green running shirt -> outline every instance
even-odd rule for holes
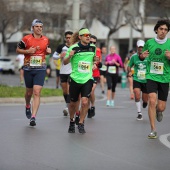
[[[159,82],[163,83],[167,83],[170,82],[170,62],[165,55],[165,51],[168,50],[170,50],[170,41],[168,38],[167,41],[163,44],[158,44],[155,40],[154,38],[149,40],[145,43],[143,50],[144,51],[148,50],[149,51],[148,60],[147,71],[146,75],[146,79],[148,79]]]
[[[89,46],[84,46],[80,43],[75,43],[77,44],[72,45],[68,50],[66,54],[65,58],[69,57],[69,54],[71,50],[74,50],[75,52],[71,59],[70,60],[71,65],[72,69],[70,76],[74,81],[80,84],[84,84],[85,83],[90,79],[92,79],[92,69],[93,65],[94,57],[96,53],[96,49],[95,45],[91,44],[87,45]]]
[[[132,56],[128,65],[131,69],[134,65],[134,70],[133,79],[138,82],[142,83],[146,83],[146,77],[147,63],[147,59],[146,57],[144,61],[143,59],[143,61],[139,59],[139,57],[137,53],[136,53],[133,55]]]

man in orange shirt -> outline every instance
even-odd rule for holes
[[[25,58],[24,59],[24,67],[23,65],[24,73],[24,77],[26,88],[25,98],[26,104],[26,117],[31,120],[30,121],[30,126],[35,126],[36,124],[36,119],[35,119],[40,103],[40,94],[43,86],[46,73],[46,66],[45,57],[46,55],[51,53],[51,48],[49,48],[49,39],[45,36],[42,35],[43,25],[42,21],[38,20],[39,19],[34,19],[32,23],[32,27],[31,28],[32,34],[31,34],[24,36],[17,46],[16,52],[20,54],[24,54]],[[33,95],[32,106],[32,113],[31,110],[31,103],[30,105],[32,95]]]

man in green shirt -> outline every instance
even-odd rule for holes
[[[154,38],[150,39],[146,42],[141,55],[142,58],[148,58],[147,72],[146,76],[147,82],[147,89],[148,93],[149,101],[148,113],[150,122],[151,129],[151,133],[148,136],[149,139],[153,139],[157,138],[157,134],[155,124],[155,113],[158,122],[162,121],[163,116],[162,112],[164,111],[166,107],[166,103],[168,95],[170,78],[170,41],[167,37],[167,33],[168,33],[170,29],[170,25],[169,21],[165,20],[159,20],[155,26],[153,31],[158,35]]]
[[[128,72],[128,76],[131,77],[132,75],[133,74],[133,89],[135,96],[135,101],[137,109],[138,114],[137,119],[138,120],[143,120],[141,109],[141,104],[140,100],[141,96],[141,92],[142,92],[143,108],[145,108],[147,107],[148,97],[146,86],[146,74],[147,62],[147,58],[143,59],[141,59],[140,55],[142,52],[143,47],[145,43],[143,40],[138,40],[137,43],[137,53],[133,54],[131,58],[127,68]],[[131,70],[132,67],[134,67],[134,75]]]
[[[90,96],[93,84],[92,73],[93,63],[96,51],[96,48],[94,44],[90,44],[90,33],[88,29],[87,28],[83,28],[79,30],[79,36],[80,42],[77,43],[71,46],[68,50],[64,59],[64,64],[68,64],[69,62],[71,63],[72,71],[70,75],[70,88],[69,86],[70,100],[69,110],[70,116],[70,127],[69,125],[68,133],[75,133],[75,127],[74,114],[75,114],[78,102],[79,95],[81,95],[81,99],[80,118],[78,126],[79,132],[80,133],[85,133],[84,124],[84,120],[86,116],[88,109],[88,99]]]

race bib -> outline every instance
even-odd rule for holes
[[[108,71],[108,72],[112,74],[116,74],[116,66],[109,66]]]
[[[156,62],[151,62],[150,73],[159,74],[163,74],[164,63]]]
[[[145,80],[146,78],[145,74],[146,76],[146,70],[138,70],[137,74],[137,78],[140,80]]]
[[[100,70],[105,71],[107,70],[107,67],[104,65],[103,64],[101,69],[100,67]]]
[[[78,71],[84,73],[90,73],[90,64],[92,63],[84,61],[79,61],[78,66]]]
[[[42,66],[42,56],[31,56],[30,61],[30,66],[37,66],[35,67],[39,66]]]

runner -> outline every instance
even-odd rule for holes
[[[127,73],[127,77],[129,85],[130,99],[134,100],[132,99],[134,99],[133,84],[133,80],[134,68],[133,67],[131,68],[132,76],[128,76],[128,75]],[[132,56],[132,55],[136,53],[135,50],[134,51],[133,49],[129,51],[129,55],[125,58],[124,65],[125,71],[128,72],[127,69],[129,63]]]
[[[24,70],[24,77],[26,88],[25,98],[26,104],[26,117],[31,120],[30,121],[30,126],[35,126],[36,124],[36,120],[35,118],[37,114],[40,103],[40,96],[42,88],[44,84],[45,74],[46,76],[46,70],[45,55],[51,53],[51,49],[49,47],[49,41],[47,37],[42,35],[43,25],[42,21],[38,20],[39,19],[34,19],[32,23],[32,32],[34,33],[24,36],[17,46],[16,52],[25,55],[23,68]],[[31,111],[31,104],[30,104],[32,95],[33,96],[32,105],[32,114]]]
[[[48,80],[51,75],[51,63],[50,65],[51,61],[51,55],[47,54],[49,55],[46,55],[45,60],[46,58],[46,71],[45,82],[48,83]]]
[[[99,68],[103,67],[102,66],[101,59],[101,52],[100,48],[96,47],[96,61],[94,62],[93,73],[93,80],[94,78],[93,86],[89,100],[89,106],[88,113],[87,117],[90,118],[94,117],[95,115],[95,90],[97,86],[97,84],[100,80],[100,73]],[[90,43],[95,45],[97,41],[97,37],[93,35],[91,35],[90,39]]]
[[[60,84],[60,71],[61,63],[61,59],[57,59],[59,60],[53,60],[53,62],[56,67],[56,89],[58,89]]]
[[[141,104],[140,100],[141,96],[141,92],[142,92],[143,108],[145,108],[147,107],[148,97],[146,86],[146,75],[147,61],[147,57],[146,59],[142,59],[141,60],[140,55],[142,52],[143,47],[145,43],[143,40],[138,40],[137,43],[137,53],[133,54],[128,65],[128,69],[127,67],[128,72],[128,76],[131,77],[132,77],[133,74],[133,88],[135,96],[135,101],[137,109],[138,117],[137,115],[137,120],[143,120],[143,118],[141,110]],[[134,67],[134,74],[132,73],[131,68]]]
[[[93,63],[95,56],[96,52],[96,48],[94,44],[90,44],[90,33],[88,29],[87,28],[83,28],[79,30],[79,36],[80,42],[77,43],[71,46],[68,51],[64,60],[64,64],[69,64],[67,63],[71,62],[72,69],[72,73],[70,75],[70,86],[69,90],[70,94],[70,103],[69,107],[70,119],[70,125],[68,131],[68,133],[75,133],[75,127],[74,114],[75,114],[78,102],[79,95],[81,94],[81,103],[80,114],[80,118],[78,126],[79,133],[83,133],[82,134],[86,132],[84,128],[84,121],[87,114],[88,108],[88,102],[92,88],[93,84],[92,75],[92,71]]]
[[[102,67],[100,69],[100,85],[102,92],[102,94],[105,94],[105,90],[106,76],[106,72],[107,68],[105,64],[105,58],[107,54],[107,48],[106,47],[102,47],[101,49],[102,57]]]
[[[170,74],[170,41],[167,37],[167,35],[170,29],[170,26],[169,21],[165,20],[159,20],[156,24],[154,28],[154,32],[158,35],[154,38],[150,39],[145,43],[141,57],[144,58],[148,57],[149,65],[148,63],[146,76],[147,82],[147,90],[149,99],[149,103],[148,112],[150,122],[151,130],[150,134],[148,136],[149,139],[153,139],[157,138],[157,135],[155,122],[155,118],[156,116],[158,122],[162,121],[163,116],[162,112],[164,111],[166,107],[166,103],[168,95],[169,90]]]
[[[24,62],[24,56],[25,58],[24,54],[19,54],[18,56],[17,54],[16,60],[18,63],[18,68],[20,75],[20,84],[21,86],[24,85],[24,72],[23,68]]]
[[[115,91],[118,80],[118,69],[119,67],[123,67],[123,65],[121,57],[117,54],[116,55],[116,50],[115,46],[111,46],[110,49],[110,54],[106,56],[105,63],[105,64],[107,67],[107,71],[106,75],[107,85],[108,90],[107,91],[107,99],[106,106],[109,106],[114,107],[114,101],[115,95]]]
[[[53,55],[53,59],[56,60],[61,59],[60,77],[61,85],[63,92],[63,96],[65,100],[66,106],[66,107],[63,111],[64,116],[67,116],[68,114],[68,106],[70,102],[69,87],[69,78],[71,71],[72,73],[71,64],[69,63],[66,65],[64,65],[63,60],[69,47],[70,47],[70,39],[73,33],[74,32],[68,31],[66,32],[65,33],[65,43],[58,46],[56,50]]]

